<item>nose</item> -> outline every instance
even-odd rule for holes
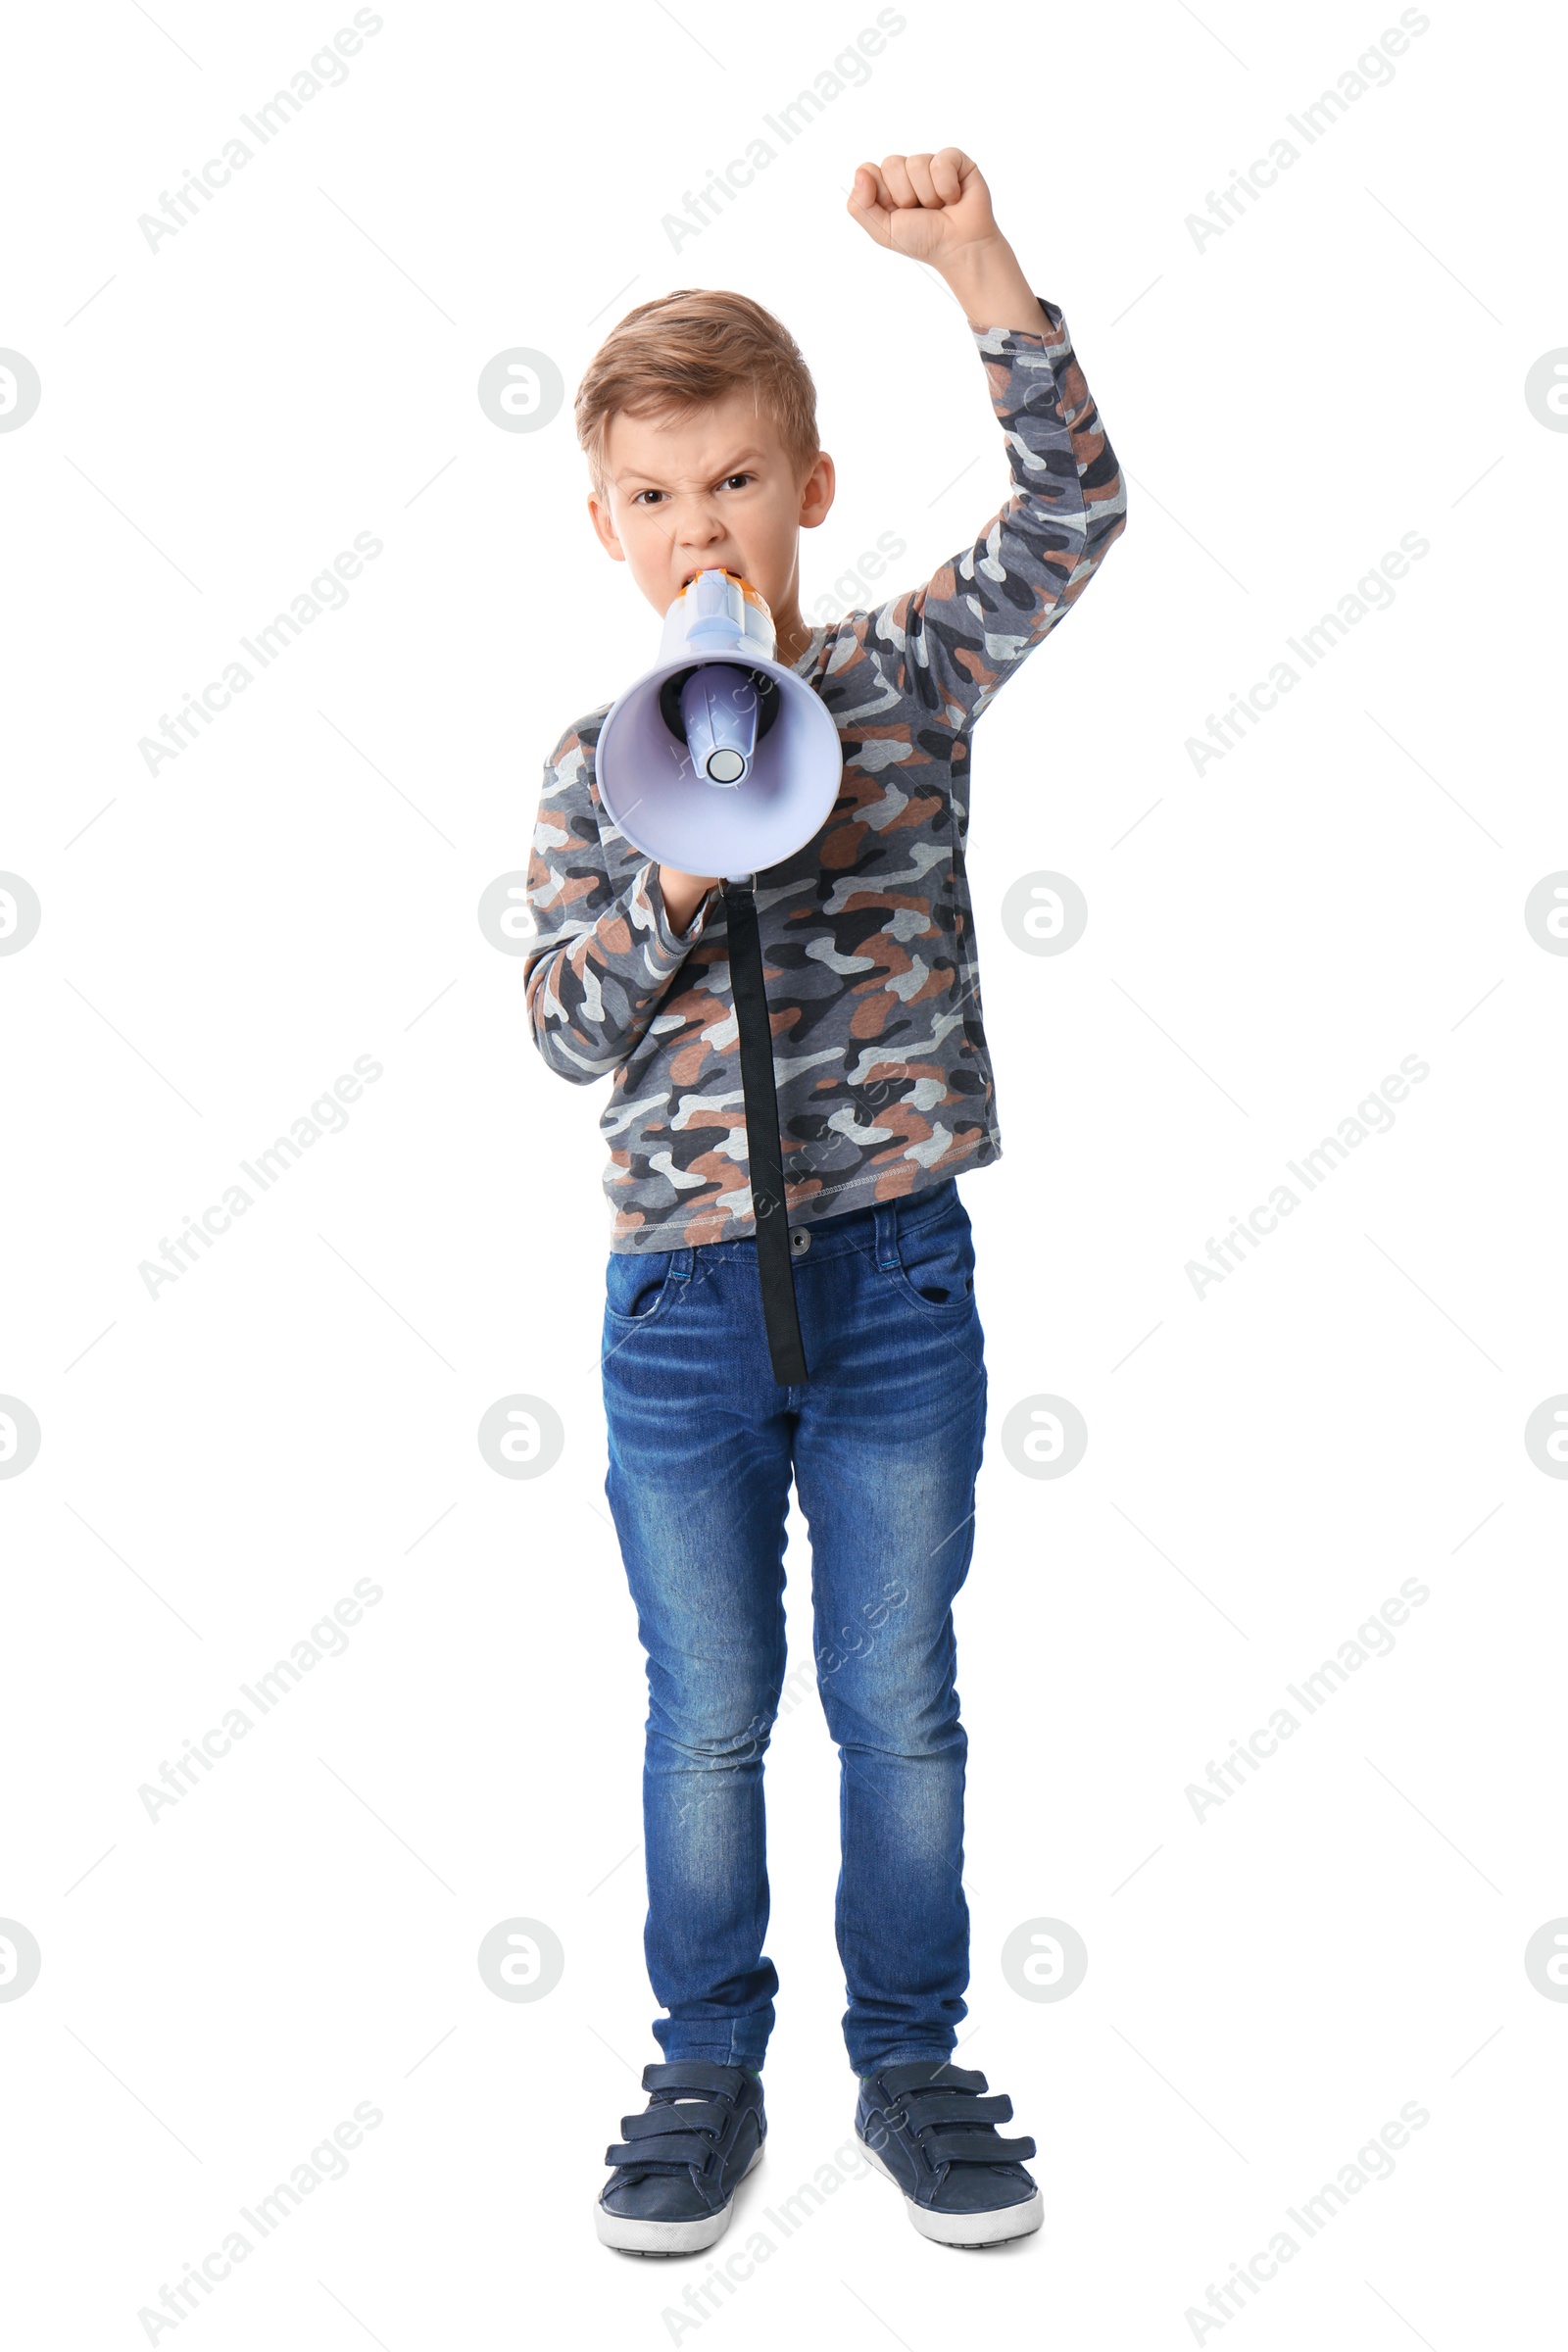
[[[714,502],[704,493],[687,493],[677,499],[675,522],[677,542],[684,547],[706,550],[727,537],[726,527]]]
[[[712,561],[712,555],[730,539],[724,519],[705,496],[695,494],[680,500],[674,517],[674,555],[686,567],[686,578],[690,578]]]

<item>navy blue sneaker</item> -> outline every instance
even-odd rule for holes
[[[1004,2094],[988,2096],[984,2073],[956,2069],[947,2062],[927,2061],[889,2066],[861,2082],[855,2127],[872,2165],[904,2191],[909,2220],[918,2232],[938,2242],[960,2247],[986,2247],[1031,2233],[1043,2225],[1043,2198],[1021,2160],[1038,2154],[1033,2137],[1001,2138],[992,2127],[1012,2118],[1011,2100]]]
[[[743,2067],[699,2060],[681,2060],[645,2066],[641,2086],[653,2094],[646,2112],[621,2118],[622,2140],[608,2147],[605,2161],[614,2169],[596,2205],[596,2230],[602,2244],[649,2256],[696,2253],[712,2244],[729,2226],[735,2187],[760,2158],[766,2133],[761,2078]]]

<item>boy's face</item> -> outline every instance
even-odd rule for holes
[[[721,401],[683,415],[664,416],[612,416],[605,439],[605,490],[589,495],[589,510],[598,537],[613,559],[628,563],[639,590],[662,615],[696,571],[720,566],[743,575],[766,601],[781,630],[798,610],[798,533],[822,522],[832,504],[835,480],[832,460],[822,453],[804,475],[789,460],[776,422],[742,389]]]

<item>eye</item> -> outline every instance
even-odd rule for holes
[[[634,507],[642,505],[646,502],[651,502],[663,499],[666,494],[661,490],[655,489],[649,489],[634,495],[631,502]]]
[[[756,477],[748,471],[739,471],[724,478],[719,487],[726,489],[747,487]]]

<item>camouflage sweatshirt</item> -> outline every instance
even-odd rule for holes
[[[1009,675],[1075,604],[1126,522],[1123,483],[1058,309],[1042,301],[1042,332],[974,331],[1012,469],[1012,494],[972,544],[917,588],[814,630],[794,668],[822,698],[840,731],[845,768],[835,808],[810,844],[756,877],[790,1224],[807,1224],[918,1191],[1001,1155],[995,1082],[984,1031],[965,856],[972,726]],[[534,1040],[548,1066],[576,1085],[612,1078],[601,1116],[613,1252],[662,1250],[754,1233],[742,1088],[721,893],[710,890],[682,934],[670,928],[655,862],[633,849],[604,811],[595,780],[595,746],[608,704],[568,730],[548,761],[527,876],[534,934],[524,956],[525,998]]]

